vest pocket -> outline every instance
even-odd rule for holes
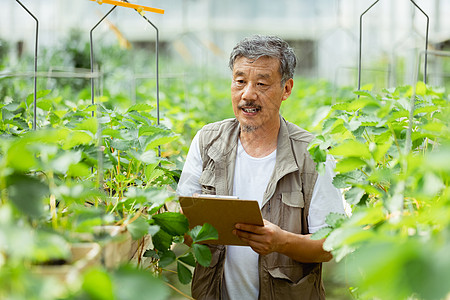
[[[279,226],[283,229],[295,233],[300,234],[302,231],[302,215],[304,207],[304,201],[303,194],[297,190],[292,192],[282,192],[280,196],[281,196],[281,201],[279,211],[279,215],[276,219],[280,220]]]
[[[215,181],[215,175],[213,171],[208,169],[204,169],[199,179],[199,182],[202,188],[202,194],[210,195],[214,195],[216,194]]]
[[[270,284],[275,299],[320,299],[320,293],[318,281],[318,277],[315,273],[311,273],[303,277],[302,267],[292,265],[290,266],[281,266],[269,269],[268,269]]]
[[[303,208],[304,206],[304,200],[303,195],[302,193],[298,191],[293,191],[295,192],[282,192],[281,195],[282,202],[287,205],[292,207]]]

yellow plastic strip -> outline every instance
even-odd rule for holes
[[[155,8],[138,5],[129,3],[112,0],[91,0],[89,1],[94,1],[100,4],[104,4],[103,3],[115,5],[125,7],[136,9],[138,12],[147,11],[162,14],[164,14],[164,10]]]

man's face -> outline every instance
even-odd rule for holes
[[[261,133],[274,127],[278,129],[279,123],[279,111],[281,102],[287,99],[291,92],[294,80],[290,79],[283,85],[281,85],[281,75],[279,71],[280,63],[278,59],[264,56],[255,61],[241,56],[235,60],[233,71],[233,76],[231,86],[231,94],[234,113],[241,126],[242,130],[248,132],[262,129]]]

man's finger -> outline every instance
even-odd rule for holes
[[[236,229],[243,231],[252,232],[252,233],[261,234],[261,229],[265,226],[251,225],[252,224],[237,223],[235,226]]]

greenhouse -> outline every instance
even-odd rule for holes
[[[113,0],[1,0],[0,19],[0,299],[174,299],[412,299],[450,299],[450,4],[447,0],[319,0],[315,1]]]

